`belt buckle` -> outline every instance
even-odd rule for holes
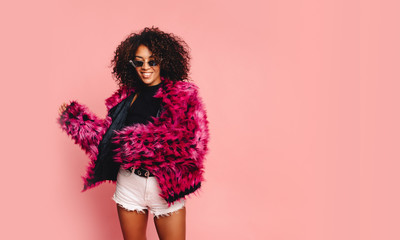
[[[141,168],[138,168],[137,171],[137,175],[142,176],[148,178],[150,174],[149,170]]]

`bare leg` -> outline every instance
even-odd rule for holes
[[[146,240],[146,232],[148,215],[148,211],[146,208],[145,213],[140,213],[136,211],[128,211],[117,204],[118,215],[119,217],[121,229],[123,234],[124,240]]]
[[[161,240],[185,240],[186,230],[186,207],[183,207],[183,208],[175,212],[174,212],[169,216],[163,216],[158,218],[154,217],[154,220],[157,232],[160,239]]]

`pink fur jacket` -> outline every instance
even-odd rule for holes
[[[166,200],[170,205],[175,201],[195,192],[200,189],[204,171],[203,161],[208,150],[207,144],[209,139],[208,122],[205,110],[201,99],[198,94],[198,87],[190,82],[180,81],[176,82],[162,78],[163,84],[154,96],[162,99],[161,105],[163,110],[159,116],[152,119],[155,121],[144,124],[134,124],[115,131],[111,142],[116,145],[113,161],[126,169],[133,167],[144,167],[154,174],[158,181],[161,191],[160,196]],[[94,171],[99,150],[99,143],[113,121],[109,115],[104,119],[100,119],[85,106],[75,101],[71,101],[64,112],[58,118],[61,128],[87,153],[90,159],[85,176],[82,176],[84,183],[83,191],[98,185],[106,180],[94,182]],[[122,87],[105,101],[108,112],[119,103],[136,92],[134,88]],[[116,183],[115,179],[108,179],[111,183]]]

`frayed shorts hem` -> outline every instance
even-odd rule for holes
[[[154,216],[156,218],[171,216],[171,215],[184,208],[185,207],[185,203],[176,202],[176,203],[169,208],[164,210],[167,210],[165,211],[159,211],[157,212],[150,209],[150,211]],[[124,203],[118,202],[114,197],[112,198],[117,205],[127,211],[135,211],[140,214],[146,214],[146,210],[148,210],[148,208],[143,208],[136,206]]]

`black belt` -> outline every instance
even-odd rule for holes
[[[143,177],[147,177],[145,178],[149,177],[156,176],[149,171],[149,170],[142,168],[136,168],[138,169],[134,169],[134,173],[139,176]],[[128,171],[132,172],[132,169],[134,168],[129,168]]]

